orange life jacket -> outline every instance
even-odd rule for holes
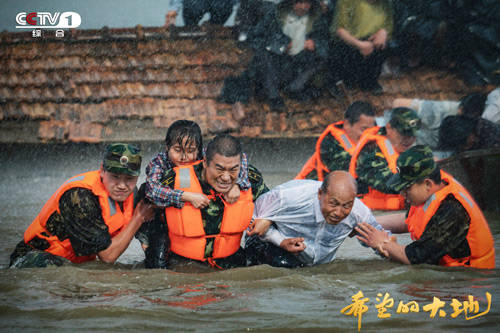
[[[381,127],[373,127],[373,128],[366,130],[361,137],[352,156],[349,171],[354,178],[357,178],[356,168],[359,155],[365,145],[373,141],[377,144],[388,163],[388,167],[394,174],[397,173],[396,164],[399,154],[394,149],[390,141],[387,137],[377,134],[380,128]],[[361,199],[365,205],[374,210],[400,210],[405,208],[405,201],[403,196],[399,194],[390,194],[384,193],[369,187],[368,189],[368,193],[363,195]]]
[[[405,222],[411,235],[412,239],[417,240],[420,238],[425,229],[427,224],[440,206],[442,202],[450,193],[463,205],[470,217],[470,225],[468,233],[466,237],[471,251],[471,256],[463,258],[453,258],[449,255],[443,256],[440,261],[440,265],[445,266],[468,266],[478,268],[495,268],[495,254],[493,238],[487,222],[480,209],[465,188],[450,175],[441,170],[441,177],[448,185],[435,193],[429,198],[425,204],[416,207],[412,206]]]
[[[318,179],[319,181],[323,181],[325,174],[331,171],[324,165],[321,159],[321,146],[322,142],[328,134],[331,134],[339,143],[345,151],[352,155],[354,151],[356,146],[349,138],[346,133],[344,129],[338,127],[344,124],[344,121],[339,121],[329,125],[317,140],[314,154],[311,156],[297,176],[296,175],[295,179],[305,179],[308,174],[315,170],[316,170]]]
[[[207,235],[205,232],[202,219],[201,211],[193,206],[187,201],[182,208],[167,207],[165,211],[169,234],[171,250],[175,253],[184,257],[202,261],[228,257],[236,252],[239,248],[243,232],[248,226],[251,221],[254,207],[251,189],[240,192],[239,200],[233,204],[229,204],[224,201],[224,212],[219,234]],[[178,167],[174,168],[176,175],[174,188],[189,192],[199,193],[203,193],[201,186],[192,165],[188,166]],[[214,238],[212,257],[206,258],[205,251],[207,238]]]
[[[91,190],[98,198],[100,203],[102,216],[104,221],[108,227],[109,234],[113,237],[119,233],[128,223],[132,217],[133,211],[133,192],[123,203],[123,213],[117,202],[113,201],[109,196],[107,191],[102,183],[99,170],[96,170],[75,176],[66,181],[51,197],[46,203],[38,215],[24,233],[24,241],[27,243],[36,237],[43,239],[49,242],[50,246],[45,251],[68,259],[74,263],[79,263],[96,259],[96,255],[80,256],[76,256],[69,239],[60,240],[58,237],[49,233],[46,228],[46,224],[50,216],[56,211],[60,214],[59,205],[60,197],[68,190],[74,188],[83,188]]]

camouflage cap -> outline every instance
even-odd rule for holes
[[[429,175],[436,169],[436,165],[431,148],[425,145],[418,145],[410,148],[400,155],[397,161],[397,165],[398,173],[392,176],[388,182],[387,185],[397,191],[401,191]]]
[[[393,128],[402,135],[415,137],[417,130],[419,130],[421,126],[421,121],[416,112],[409,108],[399,107],[392,110],[391,117],[389,122],[392,128]]]
[[[139,176],[141,167],[142,157],[140,153],[140,149],[132,145],[124,143],[115,143],[109,145],[106,149],[104,156],[103,162],[103,166],[104,170],[115,173],[121,173],[130,175],[135,176]]]

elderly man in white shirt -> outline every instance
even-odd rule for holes
[[[337,249],[359,223],[365,222],[380,230],[384,230],[376,220],[369,208],[356,198],[357,188],[356,182],[349,173],[342,171],[334,171],[327,176],[323,182],[308,180],[293,180],[278,186],[261,196],[255,203],[254,215],[255,221],[250,227],[246,244],[246,249],[250,264],[266,264],[285,267],[309,266],[332,262],[335,258]]]

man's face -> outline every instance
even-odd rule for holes
[[[125,201],[128,197],[134,190],[139,176],[133,176],[125,174],[118,173],[114,173],[101,169],[101,174],[102,182],[107,191],[108,191],[109,195],[114,201],[121,202]]]
[[[205,160],[203,161],[205,181],[213,187],[216,192],[226,194],[236,182],[240,170],[241,162],[241,156],[238,155],[230,157],[226,157],[216,153],[208,165]]]
[[[337,189],[332,189],[332,186],[329,186],[328,192],[319,191],[318,195],[321,211],[324,218],[326,222],[330,224],[335,225],[339,223],[350,214],[354,203],[355,193],[351,190],[338,191]]]
[[[427,179],[420,183],[415,183],[411,185],[405,189],[401,191],[401,194],[411,206],[418,206],[424,204],[431,195],[430,188],[431,184],[429,179]]]
[[[196,161],[198,154],[198,150],[195,141],[186,141],[189,139],[185,138],[182,142],[182,145],[178,143],[173,144],[167,151],[170,161],[176,166],[180,166],[190,164]]]
[[[386,126],[387,133],[387,137],[390,141],[396,152],[401,153],[405,151],[411,147],[414,143],[416,140],[416,138],[412,136],[408,136],[400,134],[397,130],[396,130],[388,123]]]
[[[361,114],[360,119],[352,125],[347,119],[344,123],[344,128],[350,140],[357,144],[360,138],[362,133],[367,129],[375,126],[375,122],[374,117]]]
[[[295,14],[300,17],[301,16],[306,15],[309,11],[311,7],[311,5],[309,2],[305,1],[298,1],[293,5],[293,9]]]

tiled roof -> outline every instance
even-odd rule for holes
[[[242,116],[233,106],[216,102],[225,77],[241,72],[251,57],[251,53],[236,46],[231,28],[204,28],[194,31],[183,29],[147,28],[139,27],[128,29],[74,30],[66,33],[65,38],[55,38],[44,32],[43,38],[33,38],[30,32],[0,33],[0,142],[19,141],[68,141],[155,140],[163,138],[166,129],[174,120],[184,118],[197,121],[207,135],[228,130],[242,136],[307,136],[319,134],[326,125],[340,118],[346,105],[326,96],[314,102],[302,103],[287,99],[285,111],[272,113],[267,106],[257,101],[245,106]],[[438,99],[456,99],[471,91],[455,75],[442,71],[420,69],[400,76],[380,79],[385,91],[381,97],[354,91],[350,96],[352,100],[360,99],[369,100],[381,110],[397,97],[416,97]],[[16,133],[24,127],[33,129],[24,135]]]

